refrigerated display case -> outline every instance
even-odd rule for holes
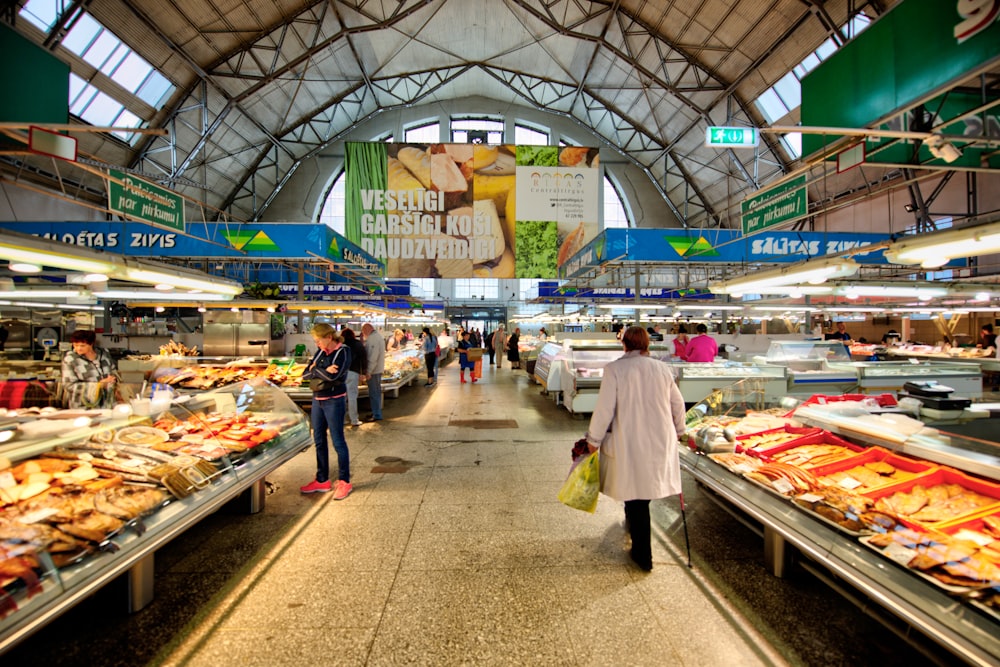
[[[789,496],[784,496],[756,481],[737,465],[729,467],[714,460],[709,448],[695,448],[697,437],[719,437],[725,429],[731,439],[745,416],[761,424],[792,419],[786,428],[828,432],[858,446],[866,453],[876,448],[923,463],[923,477],[911,483],[948,478],[945,465],[958,471],[950,475],[996,496],[1000,474],[1000,444],[973,440],[914,422],[912,429],[892,425],[900,418],[889,413],[889,425],[880,432],[858,416],[866,411],[846,409],[837,403],[796,405],[794,399],[786,398],[781,405],[759,401],[753,392],[737,391],[740,384],[714,393],[690,409],[686,417],[691,448],[681,448],[681,466],[711,492],[711,497],[738,510],[762,526],[764,560],[772,573],[782,577],[793,551],[805,557],[801,565],[846,595],[853,596],[859,590],[867,604],[876,604],[871,613],[893,626],[902,636],[912,636],[915,629],[969,664],[993,665],[1000,661],[1000,600],[996,588],[947,585],[907,565],[912,555],[902,548],[879,550],[872,547],[869,532],[853,532],[801,507]],[[941,527],[946,532],[983,521],[974,511],[963,518]],[[983,511],[1000,517],[1000,502]],[[887,495],[894,487],[889,485],[873,495]]]
[[[264,477],[311,443],[307,417],[286,395],[265,382],[242,382],[196,396],[180,397],[159,413],[146,417],[133,415],[123,405],[113,410],[35,411],[8,412],[0,437],[0,454],[9,465],[0,475],[0,652],[4,651],[118,576],[128,574],[130,607],[135,611],[151,601],[153,593],[153,561],[156,550],[223,505],[248,491],[247,511],[254,512],[264,507]]]
[[[696,403],[712,393],[742,380],[755,379],[755,391],[761,394],[764,400],[776,402],[787,394],[787,368],[782,366],[750,364],[735,362],[685,363],[677,362],[671,364],[675,371],[675,378],[686,404]]]
[[[851,356],[847,347],[842,341],[828,340],[776,340],[771,342],[766,354],[753,357],[754,364],[781,366],[787,368],[787,386],[788,394],[801,397],[806,397],[817,394],[849,393],[857,389],[858,377],[856,370],[850,366]]]
[[[566,351],[561,343],[547,342],[542,347],[538,355],[534,370],[534,379],[557,404],[561,402],[563,393],[568,387],[570,379],[566,365]]]

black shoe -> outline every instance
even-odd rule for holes
[[[651,559],[647,560],[637,558],[634,551],[630,549],[630,557],[633,562],[642,570],[646,572],[650,572],[653,567]]]
[[[367,416],[363,417],[361,421],[367,423],[378,421],[381,421],[381,418],[377,418],[372,415],[365,415]]]

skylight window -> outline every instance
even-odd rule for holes
[[[823,61],[836,52],[839,47],[835,39],[829,38],[820,45],[814,52],[809,54],[789,72],[761,94],[755,102],[759,110],[769,124],[773,124],[801,105],[801,79]],[[863,14],[859,13],[840,29],[845,41],[852,38],[861,32],[870,24],[871,20]],[[793,140],[788,140],[784,142],[787,148]],[[801,148],[799,152],[792,154],[796,157],[801,156]]]
[[[150,64],[99,23],[94,17],[64,0],[28,0],[18,15],[44,32],[52,29],[62,11],[77,11],[79,15],[66,23],[72,26],[61,42],[61,46],[104,74],[127,93],[156,109],[173,90],[173,85]],[[116,100],[125,98],[120,91],[101,91],[95,94],[94,81],[86,82],[77,71],[71,75],[70,90],[70,111],[82,119],[96,126],[141,127],[146,121],[135,110],[127,109],[127,105]],[[131,132],[114,132],[115,136],[131,142],[138,135]]]

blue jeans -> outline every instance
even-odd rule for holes
[[[357,403],[358,399],[360,379],[360,374],[349,370],[347,376],[346,382],[347,392],[347,414],[351,424],[355,425],[359,424],[358,407]]]
[[[317,464],[316,482],[326,482],[329,478],[329,451],[327,445],[327,432],[329,431],[338,460],[338,479],[350,483],[350,455],[344,432],[344,420],[346,408],[346,396],[322,400],[312,399],[311,420]]]
[[[382,413],[383,399],[381,384],[382,374],[369,375],[367,383],[372,416],[376,419],[382,419],[383,415]]]

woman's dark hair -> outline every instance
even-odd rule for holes
[[[429,327],[423,327],[422,331],[429,336],[432,336],[431,329],[430,331]]]
[[[686,326],[682,324],[678,326],[678,333],[681,334],[687,334],[688,330]]]
[[[355,333],[352,329],[344,327],[341,331],[341,335],[345,341],[350,342],[354,341],[357,338]]]
[[[644,352],[648,351],[649,343],[649,335],[647,331],[641,327],[637,326],[630,326],[624,333],[621,339],[626,351],[637,351]]]
[[[702,323],[698,323],[696,327],[696,330],[698,334],[703,334],[707,333],[708,329],[706,325]]]
[[[96,335],[94,331],[90,330],[82,330],[78,329],[71,333],[69,337],[70,343],[85,343],[92,346],[95,345],[96,339]]]

